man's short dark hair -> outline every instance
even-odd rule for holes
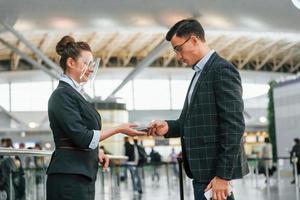
[[[264,140],[265,143],[270,143],[270,139],[266,137]]]
[[[299,144],[300,142],[299,138],[295,138],[294,141],[296,144]]]
[[[197,20],[191,18],[189,19],[185,19],[178,22],[174,25],[171,27],[166,36],[166,40],[169,41],[171,41],[172,37],[175,35],[179,37],[188,37],[192,35],[194,35],[198,37],[201,41],[205,42],[205,34],[204,30],[202,26]]]

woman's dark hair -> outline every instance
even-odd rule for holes
[[[61,68],[62,66],[63,71],[65,71],[67,67],[66,64],[67,59],[70,58],[74,59],[75,61],[80,56],[80,52],[83,50],[90,51],[91,53],[91,49],[90,47],[87,43],[82,41],[76,42],[74,38],[70,36],[65,36],[57,43],[56,48],[56,50],[57,54],[61,56],[60,63]]]
[[[166,36],[166,40],[169,41],[171,41],[172,37],[175,35],[179,37],[188,37],[192,35],[194,35],[200,39],[201,41],[205,42],[205,34],[204,30],[202,26],[197,20],[191,18],[189,19],[185,19],[178,22],[172,27],[171,27]]]

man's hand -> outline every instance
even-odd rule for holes
[[[230,182],[226,180],[222,179],[218,177],[214,177],[208,185],[204,191],[205,192],[209,190],[210,189],[212,189],[212,194],[213,200],[226,200],[229,195],[230,197],[230,193],[231,193],[229,190],[230,184],[229,184]]]
[[[105,171],[107,168],[109,164],[109,159],[107,155],[105,155],[102,149],[99,149],[99,151],[98,160],[102,167],[102,171]]]
[[[149,130],[148,128],[148,135],[157,136],[161,136],[165,135],[168,131],[169,130],[168,123],[166,121],[158,120],[154,120],[150,122],[148,126]]]

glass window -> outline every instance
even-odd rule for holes
[[[122,98],[121,101],[121,102],[126,103],[126,107],[128,110],[132,110],[133,108],[133,92],[132,81],[130,81],[114,96]]]
[[[187,93],[188,87],[190,83],[190,80],[171,80],[172,102],[172,109],[182,109],[183,107],[184,101]]]
[[[53,92],[57,87],[59,83],[59,81],[58,80],[54,80],[51,82],[52,86],[51,84],[52,90]]]
[[[0,105],[7,110],[9,110],[9,85],[7,84],[0,84]]]
[[[108,95],[110,95],[113,91],[121,82],[121,80],[96,80],[95,83],[95,96],[97,97],[101,97],[102,100],[106,99]]]
[[[50,82],[24,82],[22,83],[12,83],[11,88],[11,95],[12,111],[46,111],[47,109],[48,100],[52,92],[52,83]]]
[[[267,84],[260,84],[244,83],[246,84],[242,84],[243,90],[243,99],[252,98],[260,96],[268,93],[269,87],[269,85]]]
[[[134,80],[134,103],[135,109],[145,110],[149,110],[151,109],[155,110],[162,109],[167,110],[165,109],[170,109],[170,97],[169,80]]]
[[[95,85],[92,81],[92,83],[87,82],[89,83],[87,83],[84,85],[84,89],[85,93],[89,95],[90,97],[94,98],[95,86]]]

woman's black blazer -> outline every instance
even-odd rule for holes
[[[47,174],[55,174],[59,173],[70,174],[78,174],[85,175],[95,181],[98,168],[98,148],[94,149],[90,149],[89,146],[94,134],[93,130],[101,130],[101,117],[94,107],[81,96],[72,86],[65,82],[60,81],[58,86],[52,94],[48,103],[48,113],[51,130],[52,130],[55,144],[55,150],[52,156],[47,172]]]

